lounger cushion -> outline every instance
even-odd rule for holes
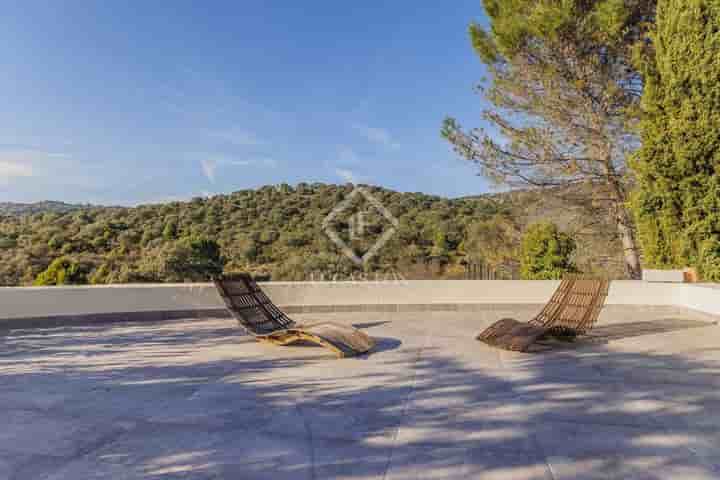
[[[342,352],[343,357],[352,356],[368,352],[376,345],[373,339],[363,332],[350,326],[329,322],[306,325],[301,325],[298,329],[317,337],[330,344]]]
[[[505,318],[496,322],[481,333],[475,338],[489,345],[508,350],[517,351],[525,351],[542,336],[546,334],[547,329],[541,326],[519,321],[509,318]]]
[[[331,322],[323,322],[321,323],[296,326],[290,329],[275,332],[265,336],[257,336],[259,340],[267,341],[279,345],[288,345],[300,341],[306,341],[313,342],[326,347],[336,352],[339,357],[350,357],[369,352],[375,345],[374,340],[362,331],[349,326]]]

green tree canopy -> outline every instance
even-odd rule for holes
[[[161,269],[165,276],[180,281],[206,281],[222,273],[225,261],[220,252],[220,247],[216,241],[201,237],[186,237],[176,242],[166,249],[161,259]]]
[[[163,230],[163,238],[166,240],[172,240],[177,237],[178,229],[177,223],[175,219],[170,219],[172,220],[167,221]]]
[[[39,274],[34,282],[35,286],[45,286],[75,284],[82,284],[87,283],[87,268],[82,265],[75,260],[69,257],[59,257],[52,262],[45,271]]]
[[[640,72],[632,64],[633,52],[641,48],[648,21],[653,16],[655,1],[646,0],[603,0],[591,2],[576,0],[484,0],[491,26],[488,31],[475,24],[470,27],[471,43],[487,67],[490,79],[479,88],[492,106],[483,112],[487,129],[464,130],[453,118],[446,119],[442,132],[460,155],[477,164],[484,175],[506,185],[546,189],[588,209],[589,215],[604,215],[612,217],[626,257],[626,267],[630,276],[637,278],[640,274],[639,256],[634,234],[631,216],[627,210],[626,156],[638,143],[628,124],[634,117],[642,87]]]
[[[711,0],[659,0],[656,27],[652,34],[652,52],[643,63],[646,81],[642,104],[644,117],[641,123],[642,145],[633,162],[639,186],[632,201],[646,264],[653,267],[674,267],[697,266],[705,279],[720,282],[720,2]]]
[[[519,229],[514,219],[510,215],[497,214],[486,220],[476,222],[469,227],[466,242],[464,246],[468,257],[475,261],[482,261],[495,268],[516,263],[518,258],[518,245]]]
[[[532,224],[526,231],[523,237],[521,247],[521,274],[523,279],[531,280],[561,279],[565,273],[572,273],[577,271],[572,259],[576,246],[575,241],[568,235],[559,231],[555,224],[547,222]]]

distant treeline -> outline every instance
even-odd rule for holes
[[[312,278],[357,278],[360,273],[396,272],[407,278],[439,277],[462,278],[467,262],[483,262],[510,272],[516,265],[516,251],[524,225],[538,215],[538,194],[484,196],[460,199],[450,199],[418,193],[402,193],[371,186],[363,187],[399,222],[395,234],[361,267],[348,258],[323,229],[323,222],[332,210],[352,195],[354,185],[300,184],[293,186],[283,184],[187,201],[127,208],[111,207],[90,207],[0,216],[0,285],[6,285],[159,282],[201,280],[218,269],[248,271],[277,280],[308,280]],[[392,225],[364,195],[355,195],[327,226],[361,257]],[[600,228],[592,231],[578,227],[579,266],[588,269],[613,267],[614,239]],[[572,224],[572,215],[557,204],[543,215],[565,227]],[[583,237],[594,245],[592,255],[583,254]]]

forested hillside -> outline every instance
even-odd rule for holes
[[[274,280],[346,279],[364,272],[396,272],[407,278],[461,278],[467,261],[486,263],[501,270],[500,276],[512,276],[517,267],[516,248],[525,225],[540,219],[553,221],[578,241],[577,265],[584,271],[602,270],[615,277],[622,276],[619,246],[608,223],[601,218],[588,222],[586,216],[541,193],[523,192],[458,199],[449,199],[417,193],[401,193],[368,185],[364,188],[398,220],[397,230],[363,267],[349,260],[323,230],[323,221],[337,205],[346,205],[328,225],[361,257],[392,225],[364,195],[351,195],[354,186],[317,184],[270,186],[184,202],[140,206],[133,208],[93,207],[25,214],[1,214],[0,219],[0,285],[32,285],[54,263],[63,267],[63,283],[168,282],[194,280],[182,263],[192,258],[191,243],[206,248],[208,239],[218,243],[226,271],[246,270],[269,276]]]
[[[90,207],[87,205],[80,205],[54,201],[42,201],[44,202],[28,203],[22,203],[0,202],[0,215],[19,215],[50,212],[64,213]]]

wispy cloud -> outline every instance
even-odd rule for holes
[[[230,159],[225,161],[224,164],[234,166],[256,166],[270,168],[274,168],[278,166],[277,160],[267,157],[258,157],[250,159],[242,160],[236,160]]]
[[[22,177],[32,177],[34,173],[32,166],[28,164],[18,163],[12,161],[2,160],[0,158],[0,181],[7,181],[13,178]]]
[[[200,160],[200,166],[204,176],[212,183],[216,182],[218,168],[230,166],[243,167],[251,167],[274,168],[278,167],[278,163],[275,159],[268,157],[259,157],[247,159],[237,159],[219,156],[207,157]]]
[[[398,148],[399,144],[395,142],[392,136],[388,130],[357,123],[352,125],[352,129],[365,138],[369,142],[379,145],[392,148]]]
[[[256,146],[264,143],[254,132],[238,127],[233,127],[227,129],[217,130],[213,130],[207,133],[211,137],[234,145],[245,146]]]
[[[352,170],[340,168],[336,168],[335,173],[341,178],[347,182],[352,183],[356,183],[357,181],[357,176]]]
[[[12,180],[17,180],[23,178],[32,178],[38,181],[51,181],[53,185],[57,185],[86,187],[97,184],[98,179],[91,174],[92,169],[75,160],[72,155],[66,153],[51,151],[46,151],[36,148],[15,149],[0,148],[0,183],[6,184]]]
[[[336,175],[345,181],[351,183],[356,183],[364,181],[364,177],[358,174],[358,169],[362,169],[363,163],[361,156],[352,148],[344,145],[339,147],[338,152],[338,157],[334,159],[326,161],[325,164],[327,168],[332,169]]]
[[[206,178],[212,183],[214,183],[216,179],[216,172],[218,164],[217,160],[211,159],[201,159],[200,162],[201,169]]]
[[[63,155],[63,158],[69,158],[69,155],[50,152],[32,148],[5,148],[0,150],[0,181],[4,183],[13,178],[41,176],[48,173],[48,168],[51,164],[52,158],[59,158],[58,155]]]

